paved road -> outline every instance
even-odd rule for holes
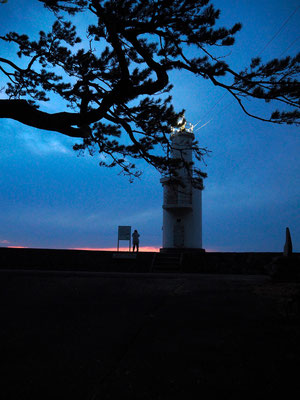
[[[299,319],[280,312],[278,296],[274,296],[274,283],[264,276],[131,274],[24,272],[0,271],[1,362],[2,378],[0,389],[2,399],[98,399],[160,399],[165,400],[209,398],[219,396],[273,395],[284,394],[287,399],[288,394],[299,385],[300,340]]]

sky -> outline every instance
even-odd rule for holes
[[[15,246],[35,248],[61,248],[116,249],[118,225],[129,225],[140,232],[140,247],[145,250],[158,250],[162,244],[162,190],[159,173],[145,163],[140,163],[143,173],[142,177],[131,183],[115,169],[99,168],[99,158],[90,156],[78,157],[71,147],[79,141],[57,133],[38,130],[9,119],[0,121],[0,247]],[[186,109],[186,119],[193,124],[200,121],[196,135],[201,146],[208,148],[211,152],[202,168],[208,173],[203,194],[203,247],[208,251],[241,252],[282,252],[285,241],[285,228],[290,227],[294,251],[300,252],[300,149],[299,128],[292,126],[281,126],[255,120],[245,115],[236,102],[227,94],[208,83],[187,73],[173,72],[171,78],[174,84],[173,101],[176,110]],[[212,3],[221,9],[221,24],[228,27],[236,22],[243,23],[243,30],[237,34],[235,47],[223,49],[227,62],[238,71],[246,67],[252,58],[260,54],[263,60],[286,55],[294,55],[299,51],[300,43],[299,29],[300,9],[298,0],[216,0]],[[0,35],[13,31],[36,34],[54,19],[36,0],[9,0],[6,4],[0,5]],[[263,103],[252,101],[246,103],[250,110],[262,116],[270,115],[270,106]],[[15,58],[14,50],[1,43],[0,56]],[[47,110],[55,112],[57,103],[47,104]],[[84,33],[83,20],[79,17],[77,21],[79,29]],[[0,71],[0,89],[6,81]],[[2,90],[0,98],[6,98]]]

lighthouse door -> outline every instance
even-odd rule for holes
[[[180,248],[184,247],[184,227],[180,220],[176,220],[178,221],[174,224],[173,233],[173,241],[174,247]]]

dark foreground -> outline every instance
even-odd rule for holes
[[[0,271],[1,301],[1,385],[1,399],[102,399],[182,399],[217,398],[281,395],[288,399],[294,391],[300,388],[300,375],[299,283],[272,282],[268,276],[163,274],[53,273],[23,271]]]

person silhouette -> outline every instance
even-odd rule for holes
[[[137,230],[134,230],[133,235],[132,233],[133,245],[133,253],[135,250],[135,248],[137,253],[139,250],[139,238],[140,236]]]

